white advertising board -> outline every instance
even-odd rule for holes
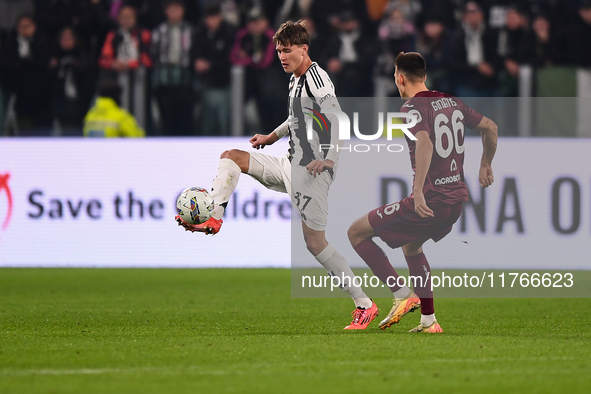
[[[290,203],[287,195],[268,190],[246,175],[242,176],[235,197],[230,203],[223,230],[215,236],[186,232],[174,222],[176,199],[181,190],[191,186],[201,186],[209,189],[216,174],[220,153],[229,148],[250,149],[248,139],[210,139],[87,140],[77,139],[0,139],[0,178],[5,180],[0,185],[0,266],[26,266],[229,267],[290,266]],[[266,148],[265,152],[276,155],[286,155],[286,143]],[[264,239],[273,239],[262,247]],[[12,205],[8,198],[8,190],[12,198]]]

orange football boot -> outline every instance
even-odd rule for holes
[[[363,309],[359,307],[355,309],[352,313],[353,319],[352,323],[343,329],[353,329],[358,330],[367,328],[367,327],[378,315],[379,310],[376,304],[372,300],[372,306],[367,309]]]
[[[217,234],[220,230],[223,223],[223,219],[216,219],[211,216],[208,220],[201,224],[190,224],[186,222],[178,215],[175,218],[179,226],[184,227],[186,231],[197,232],[202,232],[206,234],[213,234],[211,235]]]

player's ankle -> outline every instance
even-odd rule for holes
[[[406,285],[393,292],[393,294],[394,298],[399,299],[403,299],[408,297],[411,295],[412,291]]]
[[[217,220],[223,219],[222,218],[225,211],[224,207],[219,205],[216,205],[212,212],[211,217],[212,217]]]
[[[373,305],[373,301],[367,297],[365,296],[366,297],[355,298],[353,299],[355,303],[356,307],[364,309],[368,309]]]
[[[430,326],[437,321],[434,312],[433,314],[427,315],[421,315],[421,325],[424,327],[428,327]]]

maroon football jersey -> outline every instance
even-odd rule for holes
[[[418,123],[409,131],[414,135],[423,129],[427,132],[433,145],[433,152],[430,166],[425,181],[423,191],[427,203],[434,203],[455,204],[459,202],[468,201],[468,191],[464,179],[463,169],[464,157],[464,144],[465,126],[472,129],[479,124],[483,116],[466,105],[460,100],[450,95],[434,91],[424,91],[417,94],[401,107],[401,112],[413,113],[418,119]],[[413,173],[416,171],[415,154],[416,142],[406,137],[408,143]]]

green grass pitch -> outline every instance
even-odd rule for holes
[[[363,393],[367,392],[444,393],[528,393],[591,392],[591,299],[436,299],[437,316],[445,332],[441,335],[411,334],[406,332],[419,322],[417,311],[386,331],[379,330],[375,321],[366,331],[348,332],[341,329],[349,323],[353,303],[346,299],[290,299],[290,271],[278,269],[193,269],[0,269],[0,393]],[[383,317],[390,310],[391,300],[377,299]]]

